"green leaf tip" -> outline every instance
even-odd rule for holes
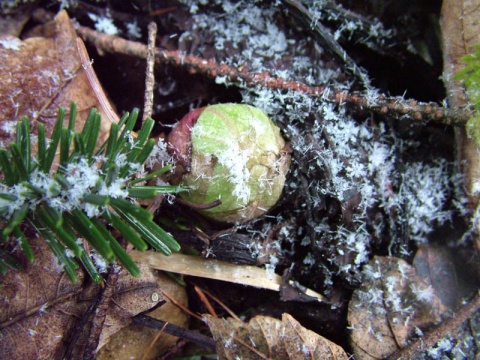
[[[32,229],[43,237],[65,271],[73,282],[78,282],[77,271],[80,263],[95,282],[101,282],[105,265],[118,260],[134,277],[140,274],[139,268],[109,230],[109,226],[140,251],[146,250],[149,245],[167,255],[179,250],[180,246],[173,237],[154,222],[153,215],[132,200],[150,198],[160,194],[177,193],[186,189],[176,186],[142,186],[143,182],[170,170],[170,164],[136,180],[137,175],[147,161],[152,162],[151,155],[157,144],[149,137],[155,123],[150,119],[146,121],[135,136],[133,131],[138,115],[138,110],[125,114],[119,124],[112,124],[107,138],[102,144],[98,143],[101,133],[101,117],[96,109],[92,109],[81,131],[75,132],[77,106],[73,102],[65,125],[65,110],[60,108],[49,140],[43,124],[37,124],[37,152],[32,151],[32,136],[29,119],[24,118],[17,124],[15,141],[6,149],[0,149],[0,270],[3,275],[10,269],[19,270],[23,266],[8,250],[14,248],[17,242],[29,262],[34,262],[34,255],[27,236],[23,233],[26,228]],[[84,239],[95,249],[94,253],[88,252],[80,239]]]

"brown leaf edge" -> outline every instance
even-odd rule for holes
[[[232,318],[222,319],[213,317],[209,315],[204,315],[204,321],[209,327],[216,342],[219,359],[233,359],[237,358],[246,359],[348,359],[348,356],[342,348],[329,340],[305,328],[289,314],[284,313],[281,320],[274,318],[260,315],[253,318],[247,323]]]

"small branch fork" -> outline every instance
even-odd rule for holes
[[[431,121],[448,125],[463,125],[471,115],[470,111],[463,109],[452,109],[443,107],[436,103],[421,103],[414,100],[406,100],[396,97],[390,98],[383,95],[369,96],[356,92],[351,93],[337,90],[326,86],[311,86],[298,82],[272,76],[268,72],[262,73],[251,73],[246,68],[240,69],[224,64],[219,64],[213,59],[204,59],[178,51],[168,51],[155,48],[155,57],[157,62],[186,68],[192,73],[203,74],[210,77],[225,76],[233,83],[245,83],[250,86],[263,86],[274,89],[300,92],[315,98],[320,98],[336,104],[344,104],[356,110],[369,111],[382,115],[425,122]],[[146,59],[148,51],[146,45],[136,42],[126,40],[122,38],[97,32],[87,27],[79,26],[76,31],[83,39],[95,45],[100,52],[119,53]]]

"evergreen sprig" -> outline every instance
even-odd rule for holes
[[[462,57],[461,60],[465,63],[465,67],[460,70],[454,75],[453,79],[462,81],[465,88],[468,99],[473,108],[474,112],[472,116],[468,120],[466,124],[466,129],[468,134],[475,139],[476,143],[480,146],[480,43],[479,45],[474,46],[475,52]]]
[[[132,275],[139,276],[138,267],[106,227],[106,223],[114,228],[138,250],[146,250],[149,245],[167,256],[181,248],[171,236],[153,221],[153,214],[130,200],[136,198],[144,199],[153,197],[158,194],[179,192],[183,189],[176,186],[141,186],[142,182],[169,170],[171,166],[166,166],[142,178],[135,178],[156,145],[154,140],[149,138],[155,121],[147,119],[135,137],[131,135],[138,116],[138,110],[125,114],[119,124],[112,124],[107,140],[98,148],[97,143],[100,133],[101,117],[96,110],[92,109],[81,132],[75,132],[76,106],[72,103],[68,125],[64,127],[65,110],[61,107],[50,140],[46,139],[44,124],[38,124],[38,148],[36,156],[32,156],[32,139],[29,120],[25,117],[17,124],[15,141],[6,149],[0,149],[0,272],[5,274],[8,268],[21,269],[21,263],[4,248],[10,241],[17,241],[28,261],[33,263],[34,255],[28,239],[24,232],[27,227],[33,228],[37,234],[43,237],[72,281],[78,281],[76,271],[80,261],[94,281],[101,282],[98,265],[82,244],[84,238],[94,250],[93,257],[100,257],[111,263],[118,259]]]

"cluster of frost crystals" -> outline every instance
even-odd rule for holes
[[[344,107],[339,107],[323,101],[308,99],[302,95],[256,88],[245,88],[242,93],[246,102],[259,106],[280,123],[293,151],[292,179],[288,186],[294,197],[304,197],[303,208],[298,210],[309,214],[309,224],[313,229],[311,243],[315,245],[314,253],[321,258],[327,257],[337,274],[348,279],[356,279],[360,269],[370,259],[372,242],[383,241],[385,248],[391,249],[394,244],[400,252],[404,251],[403,244],[411,240],[426,243],[431,232],[451,219],[453,210],[446,205],[453,196],[452,181],[452,165],[442,158],[430,163],[404,161],[403,154],[410,152],[413,146],[396,137],[394,132],[381,124],[373,129],[369,124],[356,121]],[[338,217],[330,220],[326,218],[329,211],[327,203],[332,201],[338,202],[340,208]],[[408,228],[408,232],[397,230]],[[302,184],[301,179],[307,182]]]
[[[381,122],[360,121],[346,107],[328,102],[328,94],[320,98],[313,98],[299,92],[266,88],[259,85],[236,84],[240,89],[244,102],[259,108],[272,118],[282,130],[293,151],[290,178],[283,196],[285,201],[297,204],[296,208],[286,205],[291,210],[276,216],[278,224],[284,219],[294,218],[303,231],[289,230],[288,239],[294,239],[303,246],[311,246],[306,263],[313,262],[350,281],[357,282],[362,267],[372,255],[372,248],[380,243],[383,248],[405,251],[404,245],[411,240],[426,243],[430,233],[450,219],[453,210],[446,206],[452,197],[451,166],[442,158],[426,164],[407,161],[408,153],[412,151],[412,145],[397,136],[393,128]],[[235,66],[246,66],[250,72],[268,72],[275,76],[313,85],[328,85],[334,89],[350,91],[350,84],[340,81],[341,69],[325,65],[324,49],[303,34],[299,37],[291,26],[281,26],[283,7],[267,7],[264,3],[251,1],[233,2],[215,2],[216,6],[211,6],[205,1],[184,1],[192,11],[192,31],[196,31],[207,42],[198,46],[201,56],[202,46],[216,49],[217,61]],[[322,21],[333,12],[321,12],[331,2],[315,2],[310,9]],[[388,38],[389,33],[374,22],[368,32],[374,38]],[[379,93],[371,88],[366,91],[367,102],[375,104]],[[346,23],[341,30],[342,35],[360,25]],[[218,77],[216,82],[228,85],[228,77]]]
[[[224,50],[227,44],[243,51],[245,49],[254,49],[257,54],[264,57],[278,57],[288,46],[287,40],[285,35],[271,19],[276,10],[273,8],[262,8],[246,2],[240,2],[236,3],[228,1],[223,1],[222,6],[224,13],[220,14],[211,14],[205,13],[193,15],[193,19],[195,23],[194,29],[206,30],[212,33],[216,33],[214,41],[214,48],[219,51]]]
[[[332,31],[334,39],[338,40],[342,37],[350,41],[354,41],[362,43],[371,48],[380,48],[390,45],[396,34],[395,29],[388,29],[377,19],[368,20],[355,16],[350,12],[339,5],[332,1],[314,1],[310,0],[304,2],[313,18],[311,26],[314,27],[317,21],[332,21],[336,24],[336,28]]]
[[[326,84],[339,75],[338,69],[319,69],[324,64],[319,56],[312,60],[311,54],[315,51],[318,56],[323,50],[317,47],[311,38],[293,39],[290,31],[280,27],[278,20],[282,18],[284,6],[272,6],[266,3],[250,1],[203,1],[181,0],[187,6],[192,14],[192,28],[190,32],[196,33],[198,38],[205,39],[211,39],[207,45],[215,49],[215,55],[220,62],[235,66],[241,66],[248,65],[248,70],[252,72],[261,72],[268,71],[273,75],[291,80],[296,80],[312,84]],[[228,83],[228,79],[224,77],[217,77],[217,83]],[[202,56],[202,46],[198,46],[198,55]]]
[[[115,35],[119,34],[119,30],[115,25],[111,16],[109,12],[107,10],[107,16],[99,16],[95,14],[91,13],[88,13],[89,18],[96,23],[94,25],[97,31],[105,33],[111,35]]]
[[[1,45],[4,49],[17,51],[21,49],[19,48],[24,45],[22,41],[12,36],[7,36],[0,40],[0,47]]]
[[[69,185],[69,189],[62,189],[59,193],[51,189],[58,189],[58,184],[55,185],[50,183],[55,181],[51,180],[44,183],[45,174],[39,173],[31,179],[34,184],[38,184],[40,188],[47,190],[42,200],[47,202],[50,206],[61,212],[79,209],[85,211],[86,215],[90,217],[98,216],[104,209],[100,206],[87,203],[84,200],[84,196],[91,193],[96,193],[100,195],[109,196],[115,198],[126,198],[128,193],[125,189],[126,179],[118,179],[107,185],[104,180],[104,176],[101,171],[98,163],[88,164],[87,159],[82,159],[77,163],[70,163],[65,170],[65,180]]]
[[[145,163],[145,167],[152,169],[156,167],[156,166],[163,167],[174,163],[172,156],[168,153],[167,149],[167,145],[166,141],[162,138],[158,138],[157,142],[153,148],[148,158]]]
[[[445,160],[440,159],[437,164],[431,165],[420,163],[415,163],[409,164],[402,175],[402,186],[398,195],[405,211],[403,220],[410,231],[410,237],[419,242],[427,242],[426,236],[434,230],[435,225],[442,224],[451,218],[452,214],[451,210],[445,209],[445,203],[451,195],[450,183],[447,171],[448,167]]]
[[[474,349],[477,349],[475,337],[468,333],[472,329],[468,329],[466,325],[460,328],[462,331],[455,334],[450,334],[429,348],[422,354],[414,358],[414,360],[424,360],[447,359],[475,359]]]

